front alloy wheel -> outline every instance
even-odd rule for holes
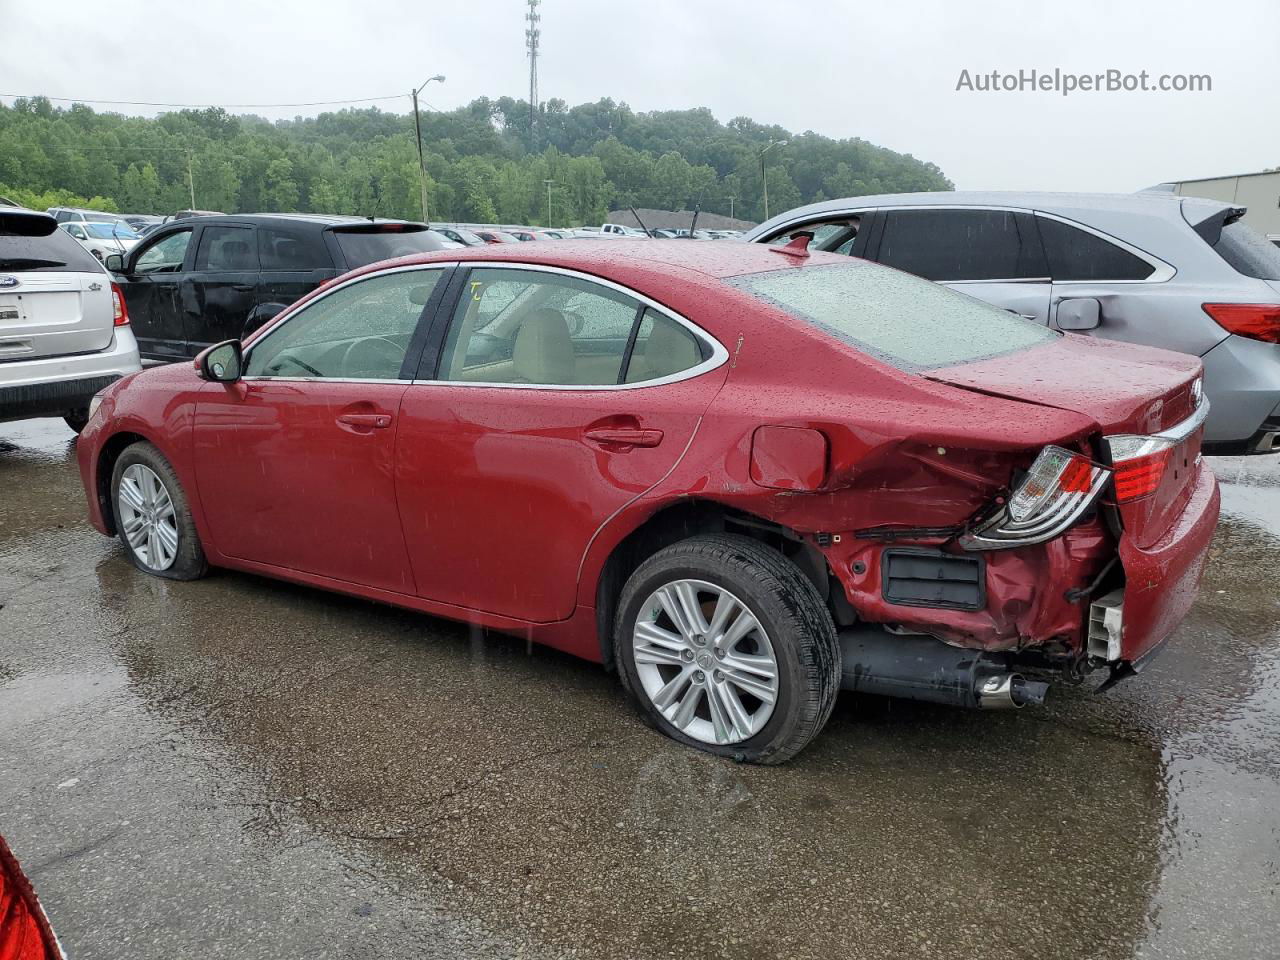
[[[132,444],[123,450],[112,468],[110,490],[111,519],[132,561],[140,569],[155,576],[179,580],[195,579],[206,574],[207,565],[194,520],[179,479],[171,464],[151,443],[141,441]]]
[[[721,744],[741,743],[760,731],[773,713],[778,687],[778,664],[768,634],[744,602],[727,589],[702,580],[680,579],[658,588],[644,603],[633,633],[634,662],[642,688],[654,706],[678,730],[699,742]]]
[[[121,475],[117,495],[117,514],[121,529],[127,542],[140,562],[149,570],[159,572],[169,569],[177,558],[178,544],[178,531],[174,504],[161,479],[146,464],[134,463],[124,469]]]

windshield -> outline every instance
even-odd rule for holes
[[[138,239],[138,234],[128,225],[122,222],[109,223],[103,222],[88,222],[81,224],[90,237],[101,239],[110,239],[114,238],[125,239]]]
[[[855,261],[845,264],[810,266],[740,276],[728,280],[732,285],[826,331],[869,354],[900,369],[911,371],[969,362],[1034,346],[1058,336],[1046,327],[904,272]]]
[[[387,228],[380,228],[373,231],[334,230],[334,234],[348,266],[352,269],[372,263],[413,254],[444,249],[439,235],[424,228],[412,227],[402,228],[397,225]]]
[[[63,230],[59,229],[47,236],[33,237],[0,230],[0,271],[45,272],[63,272],[67,271],[101,273],[105,270],[88,250]]]

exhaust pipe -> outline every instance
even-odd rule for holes
[[[842,688],[850,691],[980,709],[1017,709],[1029,703],[1044,704],[1048,683],[1028,680],[1010,669],[1006,658],[999,654],[952,647],[930,636],[891,634],[879,627],[866,625],[839,631],[842,653]]]

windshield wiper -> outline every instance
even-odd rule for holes
[[[17,270],[46,268],[67,266],[66,262],[61,261],[33,258],[13,258],[11,259],[0,259],[0,269]]]

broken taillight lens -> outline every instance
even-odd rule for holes
[[[1041,451],[1005,503],[959,537],[958,542],[964,550],[991,550],[1012,548],[1045,542],[1060,535],[1083,517],[1105,487],[1111,472],[1085,456],[1051,444]]]
[[[1280,343],[1280,304],[1205,303],[1201,307],[1212,319],[1225,329],[1234,334],[1248,338],[1270,343]]]
[[[1034,515],[1046,500],[1060,492],[1073,493],[1085,493],[1090,489],[1091,462],[1086,458],[1063,448],[1051,445],[1044,448],[1038,455],[1020,484],[1009,499],[1009,511],[1014,520],[1023,521]]]

